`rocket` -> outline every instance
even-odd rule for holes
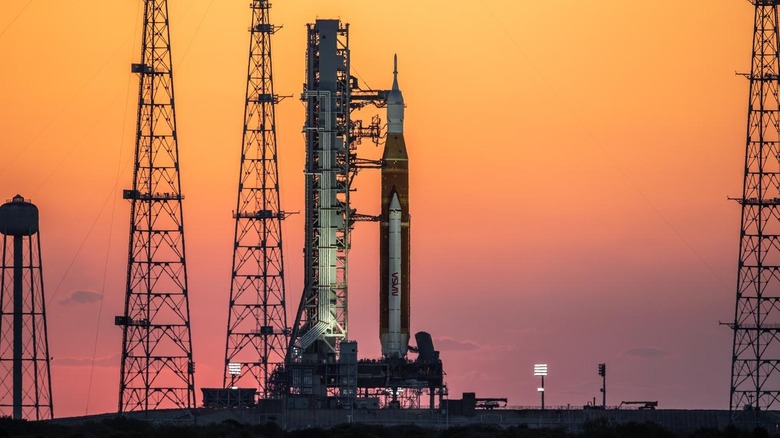
[[[398,86],[397,55],[394,59],[394,76],[392,88],[387,97],[387,118],[388,124],[381,176],[380,254],[380,340],[382,353],[385,358],[405,358],[408,349],[410,330],[410,235],[408,157],[403,132],[404,103],[402,94]]]

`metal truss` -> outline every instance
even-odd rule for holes
[[[261,398],[277,397],[286,385],[277,378],[284,363],[289,333],[287,324],[283,260],[281,221],[287,216],[280,208],[279,180],[277,155],[275,109],[280,98],[274,93],[272,76],[271,36],[278,29],[270,24],[269,13],[270,5],[267,0],[254,0],[250,5],[252,12],[247,86],[245,104],[243,141],[235,218],[235,235],[223,387],[257,387]]]
[[[747,412],[780,409],[780,104],[778,100],[778,76],[780,69],[778,62],[778,13],[776,0],[753,0],[755,15],[751,72],[746,75],[750,82],[743,194],[738,200],[741,205],[741,232],[735,313],[733,324],[729,324],[733,330],[733,348],[730,393],[730,410],[735,419]]]
[[[307,77],[302,98],[306,105],[306,119],[304,127],[306,149],[305,186],[305,214],[304,289],[293,329],[287,360],[294,362],[335,362],[340,341],[346,338],[348,327],[347,292],[347,256],[349,248],[349,234],[352,224],[349,198],[352,152],[349,130],[350,92],[348,26],[342,26],[338,20],[319,20],[314,24],[308,24]],[[299,384],[293,383],[293,392],[308,392]],[[293,376],[294,381],[310,378]]]
[[[132,71],[140,76],[135,159],[132,190],[124,190],[124,198],[131,201],[131,220],[126,291],[124,314],[115,319],[123,331],[118,412],[152,410],[162,408],[195,408],[195,389],[187,279],[177,137],[167,0],[144,0],[144,23],[141,62],[132,66]]]
[[[339,379],[330,374],[329,364],[337,364],[341,342],[348,337],[348,252],[351,246],[350,233],[356,221],[377,221],[377,216],[358,214],[350,204],[350,191],[355,177],[361,169],[382,168],[382,160],[365,160],[357,157],[357,146],[365,137],[377,145],[382,136],[380,119],[377,115],[367,124],[352,118],[351,113],[368,105],[385,106],[388,91],[361,90],[355,77],[350,75],[349,27],[336,20],[318,20],[308,26],[306,76],[302,98],[306,106],[306,119],[304,127],[306,150],[304,288],[293,327],[286,359],[286,371],[291,393],[321,396],[341,394],[331,383]]]

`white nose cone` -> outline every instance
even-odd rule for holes
[[[394,55],[394,78],[392,88],[387,97],[387,109],[388,133],[403,133],[404,105],[403,97],[398,85],[397,74],[397,55]]]

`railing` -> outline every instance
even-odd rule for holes
[[[600,405],[592,406],[594,405],[564,405],[560,406],[545,406],[543,411],[597,411],[604,410]],[[540,411],[542,410],[541,406],[525,405],[508,405],[506,406],[493,408],[492,410],[533,411]],[[641,406],[629,405],[631,406],[623,405],[616,405],[612,406],[606,406],[606,410],[640,410]],[[486,411],[489,409],[480,409],[478,409],[479,412]]]

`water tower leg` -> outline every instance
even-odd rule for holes
[[[13,419],[22,419],[22,370],[23,340],[22,338],[23,320],[23,247],[22,236],[14,236],[14,288],[13,349]]]

